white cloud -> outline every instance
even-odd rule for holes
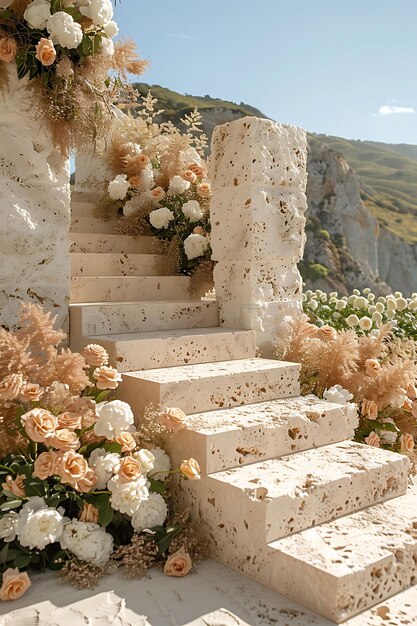
[[[390,105],[385,105],[380,107],[378,111],[378,115],[382,115],[382,116],[394,114],[404,114],[402,113],[414,114],[415,112],[414,108],[413,107],[409,107]]]

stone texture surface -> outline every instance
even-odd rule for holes
[[[10,327],[15,323],[20,301],[31,301],[44,306],[55,313],[61,326],[67,327],[70,289],[70,263],[68,235],[70,220],[69,161],[62,156],[55,146],[47,126],[31,112],[31,93],[27,87],[27,80],[17,80],[15,64],[11,64],[4,70],[8,73],[9,85],[1,93],[0,116],[0,214],[2,226],[0,237],[0,324]]]
[[[71,256],[72,276],[96,276],[100,271],[107,276],[130,276],[134,275],[149,276],[157,276],[160,272],[160,256],[155,254],[150,254],[84,253],[71,252]]]
[[[173,300],[186,299],[189,293],[190,283],[190,278],[186,276],[89,276],[73,277],[71,281],[71,303],[92,302],[117,302],[151,300]]]
[[[97,335],[174,329],[212,327],[218,326],[218,311],[217,302],[211,301],[160,301],[109,303],[103,302],[71,305],[70,310],[71,334],[71,341],[81,337],[89,337]]]
[[[314,396],[281,399],[239,407],[191,415],[187,421],[187,428],[176,434],[171,450],[174,462],[181,462],[182,458],[196,457],[203,473],[208,474],[226,469],[250,464],[263,460],[346,440],[354,434],[350,407],[337,405],[319,400]]]
[[[72,243],[71,252],[100,253],[116,253],[127,254],[131,253],[144,254],[151,254],[155,253],[155,241],[153,237],[147,236],[141,236],[133,237],[129,235],[107,234],[83,233],[71,233],[69,237]]]
[[[222,325],[256,330],[258,346],[264,356],[272,355],[276,341],[290,319],[301,313],[301,279],[296,265],[302,257],[305,239],[306,136],[304,130],[257,118],[244,118],[218,127],[213,134],[210,173],[213,191],[211,210],[213,259],[217,261],[214,277]]]
[[[123,381],[118,388],[118,396],[130,404],[134,412],[139,415],[143,413],[145,407],[149,405],[179,407],[187,414],[227,407],[237,406],[267,400],[298,395],[300,390],[298,379],[299,365],[275,360],[259,359],[246,359],[240,360],[183,366],[127,373],[123,374]]]
[[[239,331],[230,329],[214,328],[198,329],[173,330],[138,333],[129,333],[109,336],[105,335],[93,336],[80,341],[79,345],[83,347],[89,343],[97,343],[103,346],[109,354],[111,364],[118,368],[118,372],[128,372],[134,370],[143,370],[182,365],[223,361],[234,359],[254,358],[256,352],[254,332],[250,331]]]
[[[79,216],[75,215],[72,211],[71,232],[78,232],[99,234],[114,233],[115,229],[117,226],[117,218],[105,219],[101,217]]]

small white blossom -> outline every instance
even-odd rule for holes
[[[385,307],[383,303],[381,302],[377,302],[375,306],[376,311],[382,314],[385,310]]]
[[[373,325],[372,321],[369,317],[365,316],[360,319],[359,324],[360,328],[365,331],[368,331],[372,329],[372,325]]]
[[[405,298],[401,297],[400,296],[397,300],[397,309],[398,311],[402,311],[406,309],[407,307],[407,301]]]
[[[359,319],[357,315],[351,314],[351,316],[350,314],[346,320],[346,323],[351,327],[357,326],[359,323]]]
[[[112,40],[106,37],[102,37],[101,42],[101,50],[100,48],[101,53],[105,56],[112,57],[114,54],[115,49],[114,44]]]
[[[146,529],[151,529],[154,527],[163,525],[166,519],[168,512],[167,504],[161,495],[156,493],[150,493],[148,499],[142,502],[137,510],[132,516],[131,523],[135,531],[139,533]]]
[[[357,308],[362,309],[366,308],[367,304],[368,304],[366,298],[362,297],[357,297],[354,302],[354,306]]]
[[[109,195],[112,200],[122,200],[125,198],[130,185],[127,179],[127,175],[119,175],[115,177],[115,179],[110,182],[108,186],[108,191]]]
[[[168,190],[167,194],[170,196],[179,195],[183,193],[188,190],[190,186],[190,182],[186,181],[181,176],[177,175],[171,179]]]
[[[340,385],[336,385],[324,391],[323,396],[326,400],[326,401],[335,403],[340,404],[345,404],[349,402],[349,401],[353,399],[353,395],[349,391],[345,389]]]
[[[309,308],[313,311],[315,311],[316,310],[318,306],[318,302],[315,300],[311,300],[310,305],[309,303]]]
[[[377,311],[375,311],[372,315],[372,320],[377,324],[381,324],[383,320],[381,313]]]

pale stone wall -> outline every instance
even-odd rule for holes
[[[67,324],[70,289],[70,262],[68,233],[70,226],[70,206],[69,163],[55,147],[48,129],[42,121],[33,115],[33,93],[28,89],[26,80],[19,81],[16,76],[16,68],[12,65],[9,69],[9,86],[0,93],[0,217],[1,221],[0,238],[0,324],[9,327],[15,323],[20,301],[24,300],[42,304],[57,314],[61,325]]]
[[[210,162],[210,174],[213,192],[211,211],[213,259],[217,262],[214,272],[215,285],[222,326],[256,330],[257,343],[263,355],[272,354],[275,342],[284,335],[287,322],[301,312],[302,282],[297,266],[303,254],[305,241],[306,179],[306,158],[307,152],[306,133],[302,129],[252,117],[246,117],[217,127],[213,135]]]

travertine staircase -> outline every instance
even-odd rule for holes
[[[218,328],[217,302],[190,299],[186,276],[158,276],[158,264],[151,237],[131,237],[111,234],[115,224],[94,218],[92,198],[75,194],[73,203],[72,252],[73,271],[71,317],[71,347],[78,350],[88,343],[100,343],[108,350],[113,364],[124,373],[120,394],[140,414],[148,403],[178,406],[189,414],[188,429],[177,434],[172,452],[175,462],[190,456],[196,458],[205,476],[198,482],[182,481],[179,497],[206,524],[212,556],[337,622],[340,623],[417,582],[417,492],[406,493],[408,462],[405,457],[348,441],[353,425],[349,409],[312,398],[299,397],[298,365],[257,358],[253,331]]]

